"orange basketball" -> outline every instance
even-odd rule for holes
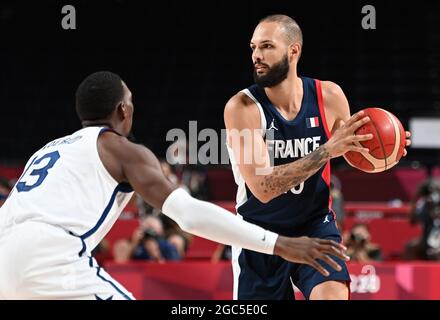
[[[346,160],[353,166],[363,171],[371,173],[381,172],[391,168],[399,162],[403,154],[405,146],[405,132],[401,123],[393,114],[383,109],[377,108],[368,108],[363,110],[370,119],[370,121],[358,129],[355,133],[360,135],[369,134],[374,134],[371,140],[356,143],[369,149],[369,154],[363,154],[351,151],[345,154]]]

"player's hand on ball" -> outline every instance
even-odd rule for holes
[[[393,114],[385,109],[372,107],[362,110],[368,117],[370,121],[358,128],[353,134],[360,135],[373,134],[372,140],[354,143],[359,147],[369,148],[369,153],[348,151],[343,156],[351,166],[367,173],[373,173],[382,172],[391,168],[398,164],[402,156],[406,154],[405,147],[410,144],[409,137],[409,133],[405,131],[400,120]]]
[[[349,257],[345,253],[346,247],[332,240],[326,240],[315,238],[304,237],[294,238],[279,236],[276,244],[274,253],[289,261],[296,263],[308,264],[320,272],[323,276],[329,276],[329,272],[322,265],[320,261],[326,262],[329,266],[338,271],[342,270],[341,266],[333,259],[329,255],[335,256],[345,261],[349,261]]]
[[[409,131],[405,131],[406,139],[406,145],[407,147],[411,145],[411,141],[410,136],[411,138],[411,133]],[[407,155],[407,151],[405,147],[403,154],[403,156],[406,156]]]
[[[334,132],[332,136],[325,145],[329,153],[331,158],[339,157],[349,151],[361,152],[369,152],[369,149],[353,144],[356,142],[366,141],[373,138],[373,134],[357,135],[355,133],[356,130],[371,120],[367,117],[363,111],[360,111],[352,116],[345,124],[342,120],[340,123],[340,127]]]

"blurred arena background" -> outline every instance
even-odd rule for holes
[[[440,179],[440,2],[356,1],[345,2],[321,1],[150,1],[142,5],[136,1],[121,0],[99,1],[49,1],[24,4],[14,1],[2,1],[0,5],[0,147],[0,205],[20,175],[29,156],[48,141],[75,131],[81,126],[74,109],[74,93],[78,84],[86,75],[99,70],[110,70],[119,74],[133,91],[135,108],[134,134],[138,142],[145,144],[158,156],[164,158],[169,145],[165,138],[169,129],[180,128],[187,132],[189,121],[196,120],[199,129],[212,128],[218,131],[223,128],[223,108],[230,96],[252,83],[252,66],[248,41],[259,19],[269,14],[282,13],[295,18],[304,32],[304,47],[298,74],[336,82],[343,88],[354,112],[369,106],[381,107],[393,112],[414,135],[414,145],[398,166],[381,174],[366,174],[351,168],[341,159],[332,162],[334,208],[352,257],[349,267],[352,278],[352,299],[440,299],[440,188],[433,179]],[[232,273],[228,248],[181,232],[172,222],[135,197],[94,255],[113,277],[118,280],[139,299],[232,299]],[[234,212],[235,186],[230,168],[226,165],[169,165],[163,161],[163,167],[169,178],[187,187],[194,196],[217,203]],[[63,30],[61,8],[66,4],[74,5],[77,16],[77,30]],[[364,30],[361,25],[364,5],[373,5],[376,10],[376,30]]]

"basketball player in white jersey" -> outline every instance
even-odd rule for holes
[[[0,299],[133,299],[132,295],[98,266],[90,253],[108,232],[135,190],[148,203],[157,208],[176,221],[183,230],[225,244],[238,246],[270,255],[275,254],[293,262],[309,264],[325,275],[329,272],[321,266],[322,260],[335,269],[341,268],[329,255],[348,260],[343,246],[333,241],[305,237],[297,238],[284,237],[247,222],[215,205],[194,199],[183,190],[176,187],[164,177],[158,160],[149,149],[131,142],[126,138],[131,131],[133,111],[132,94],[120,77],[110,72],[97,72],[87,77],[80,85],[76,94],[76,110],[84,128],[71,135],[52,141],[33,154],[28,162],[22,175],[0,211]]]

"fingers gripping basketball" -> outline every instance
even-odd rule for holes
[[[367,141],[355,142],[356,145],[370,149],[368,153],[362,153],[349,151],[345,155],[346,160],[353,166],[363,171],[371,173],[384,171],[391,168],[399,162],[404,152],[405,144],[405,132],[401,123],[393,114],[383,109],[377,108],[368,108],[363,111],[371,120],[359,128],[354,132],[358,135],[373,134],[373,138]]]

